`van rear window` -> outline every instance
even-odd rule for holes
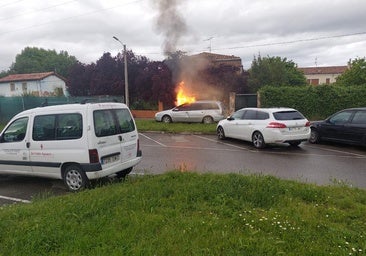
[[[123,133],[130,132],[135,130],[135,126],[132,117],[130,113],[127,109],[109,109],[107,110],[95,110],[93,114],[94,118],[94,125],[95,133],[97,137],[109,136]]]

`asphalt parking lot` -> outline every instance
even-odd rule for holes
[[[143,159],[133,170],[132,175],[160,174],[172,170],[221,173],[261,174],[276,176],[285,179],[295,180],[323,185],[328,184],[341,184],[366,189],[366,148],[342,145],[328,144],[313,145],[306,142],[297,147],[291,147],[286,144],[273,146],[260,150],[255,149],[250,143],[236,140],[218,140],[215,135],[164,134],[160,133],[140,133],[140,146],[143,152]],[[62,181],[28,177],[0,175],[0,205],[22,202],[26,203],[35,198],[50,194],[55,195],[68,193]]]
[[[160,173],[174,169],[185,171],[228,173],[230,172],[247,174],[254,173],[273,175],[285,179],[293,179],[305,182],[315,183],[321,185],[325,184],[340,183],[362,188],[366,188],[366,152],[364,148],[341,145],[327,144],[314,145],[306,142],[297,147],[292,147],[287,144],[272,146],[262,150],[257,150],[249,143],[236,140],[218,140],[215,135],[181,135],[150,133],[143,133],[140,137],[140,143],[143,150],[143,160],[134,170],[138,173]]]

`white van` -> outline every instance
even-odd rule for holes
[[[59,179],[63,179],[67,188],[72,191],[77,191],[85,187],[91,179],[96,179],[114,174],[120,177],[126,176],[141,159],[142,154],[139,148],[139,139],[135,123],[130,111],[126,105],[121,103],[86,103],[84,104],[72,104],[42,107],[26,110],[16,115],[5,127],[0,135],[0,174],[11,174],[28,175]]]

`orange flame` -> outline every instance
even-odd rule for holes
[[[193,96],[191,96],[187,95],[187,91],[186,93],[184,87],[184,83],[183,81],[179,83],[178,90],[176,98],[176,106],[180,105],[184,103],[191,103],[196,101],[196,98]]]

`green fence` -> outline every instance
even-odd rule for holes
[[[15,115],[22,111],[33,108],[38,107],[45,105],[56,105],[65,104],[80,103],[84,101],[91,102],[108,102],[113,101],[120,102],[124,102],[124,96],[104,96],[82,97],[43,97],[25,96],[23,97],[0,97],[0,124],[5,124]]]

